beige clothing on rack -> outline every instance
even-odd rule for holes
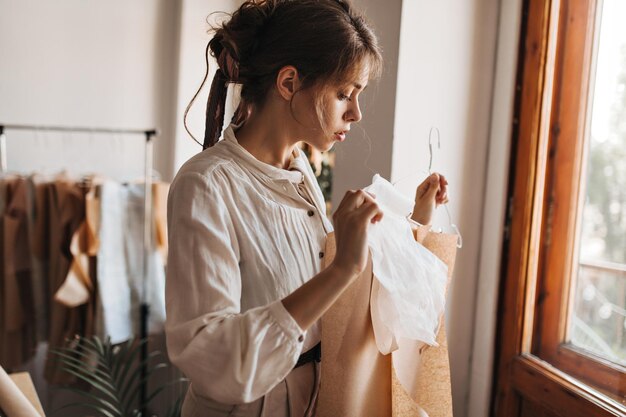
[[[49,272],[50,296],[51,300],[65,282],[72,265],[74,258],[70,248],[73,237],[85,220],[85,196],[89,190],[90,185],[86,183],[76,182],[66,178],[59,178],[46,187],[49,216],[48,234],[49,240],[49,257],[50,263]],[[68,346],[67,340],[71,342],[75,335],[91,336],[94,332],[95,298],[95,293],[91,290],[88,301],[74,307],[69,307],[56,300],[52,301],[50,307],[49,336],[49,348],[55,348]],[[52,383],[68,383],[74,380],[73,376],[61,371],[61,366],[49,352],[47,359],[44,374],[47,380]],[[93,269],[88,275],[93,277]]]
[[[326,216],[324,200],[308,161],[299,149],[295,149],[287,171],[259,161],[238,144],[231,124],[224,132],[224,139],[185,163],[171,184],[168,201],[169,258],[166,285],[166,329],[168,352],[173,363],[192,380],[183,411],[183,417],[243,416],[302,417],[317,393],[316,369],[312,363],[292,371],[300,354],[316,345],[321,337],[317,324],[304,333],[279,301],[320,272],[327,234],[333,229]],[[289,415],[289,407],[299,410]],[[297,185],[303,182],[300,192]]]
[[[167,266],[167,255],[168,251],[167,242],[167,198],[169,190],[169,183],[161,182],[156,182],[152,184],[153,208],[153,213],[155,224],[155,242],[157,249],[161,255],[164,265]]]

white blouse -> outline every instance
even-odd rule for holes
[[[224,131],[224,140],[195,156],[184,164],[171,185],[168,201],[169,250],[166,287],[166,331],[168,352],[171,360],[191,381],[194,393],[227,404],[250,402],[262,397],[289,374],[301,353],[312,347],[320,341],[319,323],[304,333],[280,301],[321,271],[326,236],[333,228],[326,215],[323,197],[311,168],[303,152],[295,148],[288,171],[259,161],[237,143],[232,124]]]

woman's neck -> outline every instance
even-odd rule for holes
[[[284,116],[279,118],[271,109],[267,108],[257,112],[253,112],[243,126],[235,132],[238,143],[258,160],[273,166],[284,169],[288,168],[293,150],[298,141],[293,138],[287,125],[284,120]]]

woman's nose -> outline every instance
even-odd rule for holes
[[[348,110],[346,116],[346,121],[354,122],[358,122],[362,119],[362,115],[358,101],[359,100],[355,100],[352,105]]]

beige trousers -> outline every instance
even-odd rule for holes
[[[251,403],[239,404],[223,404],[202,396],[196,393],[192,383],[189,388],[183,404],[181,416],[186,417],[314,417],[319,389],[320,373],[321,367],[319,363],[312,362],[291,371],[284,380],[263,397]]]

